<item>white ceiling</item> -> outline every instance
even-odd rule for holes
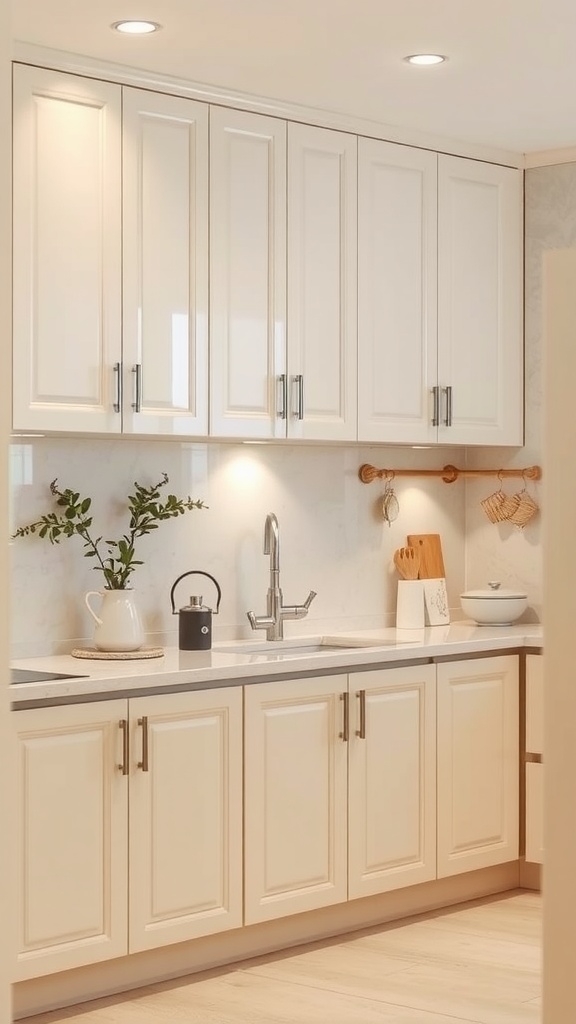
[[[374,120],[385,124],[522,153],[576,146],[576,0],[273,0],[12,0],[14,39],[215,86]],[[110,30],[112,21],[133,17],[161,22],[164,30],[152,36],[128,38]],[[451,59],[444,65],[429,69],[412,68],[401,61],[406,54],[423,51],[444,53]]]

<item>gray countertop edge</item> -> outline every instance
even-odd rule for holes
[[[16,660],[12,667],[82,675],[87,677],[11,685],[10,696],[13,711],[34,707],[112,699],[268,681],[366,670],[402,664],[434,661],[448,658],[522,651],[540,651],[543,643],[542,626],[537,624],[496,627],[481,627],[469,622],[459,622],[452,625],[431,627],[400,639],[395,628],[325,635],[323,640],[351,645],[323,652],[292,655],[277,652],[225,653],[221,651],[189,652],[167,647],[162,658],[119,661],[87,660],[61,655]],[[306,636],[290,640],[307,644],[322,638]]]

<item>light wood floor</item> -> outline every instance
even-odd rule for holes
[[[536,893],[517,891],[503,896],[480,900],[398,923],[351,934],[338,939],[299,947],[294,951],[252,959],[234,967],[144,988],[123,996],[107,998],[26,1019],[31,1024],[163,1024],[397,1024],[536,1024],[540,1021],[541,897]]]

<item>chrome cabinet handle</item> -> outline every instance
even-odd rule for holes
[[[339,734],[339,737],[343,739],[344,742],[348,742],[349,738],[349,695],[346,691],[340,694],[340,699],[343,703],[343,726],[342,730]]]
[[[142,372],[142,364],[138,363],[133,366],[132,371],[135,380],[134,389],[135,399],[131,406],[135,413],[141,413]]]
[[[448,427],[452,425],[452,386],[447,386],[443,389],[446,397],[446,412],[444,424]]]
[[[440,390],[439,386],[433,386],[432,390],[433,398],[433,403],[432,426],[439,426],[440,406]]]
[[[288,381],[287,374],[283,373],[278,376],[277,380],[280,402],[277,414],[281,419],[286,420],[288,415]]]
[[[122,732],[122,763],[116,766],[124,776],[129,775],[129,743],[128,724],[127,720],[123,719],[119,723],[119,727]]]
[[[120,362],[115,362],[113,369],[115,377],[115,400],[113,406],[114,412],[119,413],[121,412],[122,402],[122,366]]]
[[[304,394],[303,375],[299,374],[292,377],[292,383],[296,390],[296,400],[294,412],[294,416],[299,420],[304,420]]]
[[[138,719],[138,725],[142,727],[142,760],[137,763],[137,767],[142,769],[143,772],[149,772],[149,759],[148,726],[148,716],[144,716]]]
[[[355,734],[361,739],[366,739],[366,690],[361,690],[357,692],[357,696],[360,702],[359,709],[360,720],[359,721],[359,728]]]

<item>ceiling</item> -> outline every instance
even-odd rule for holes
[[[22,41],[223,88],[369,119],[393,126],[521,153],[576,146],[576,0],[341,0],[41,0],[12,0],[13,37]],[[150,37],[126,37],[109,29],[111,23],[122,18],[146,18],[162,23],[163,30]],[[439,52],[449,56],[447,64],[426,69],[407,66],[401,58],[414,52]]]

